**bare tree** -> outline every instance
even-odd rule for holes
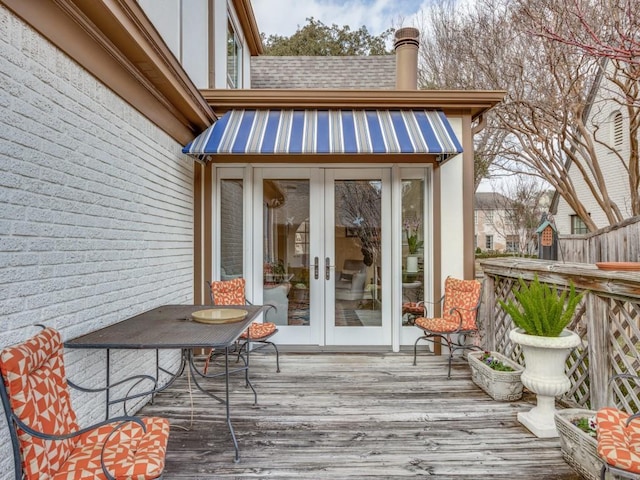
[[[590,56],[598,58],[606,58],[640,68],[640,8],[635,0],[571,0],[552,5],[553,9],[561,14],[559,24],[551,25],[544,21],[544,11],[539,11],[528,10],[531,17],[536,20],[536,29],[532,31],[536,34],[561,43],[567,44],[580,49]]]
[[[454,18],[452,5],[444,0],[426,17],[434,25],[426,36],[431,39],[428,44],[428,57],[422,64],[426,71],[423,75],[431,86],[440,85],[449,88],[506,88],[508,93],[504,101],[492,110],[485,134],[490,140],[486,147],[479,146],[478,152],[487,156],[493,164],[508,172],[531,175],[541,178],[553,187],[592,231],[597,228],[583,202],[569,173],[569,168],[578,173],[611,225],[623,219],[624,215],[609,193],[603,164],[597,153],[597,145],[605,142],[595,126],[588,123],[593,90],[600,75],[607,75],[616,91],[610,93],[613,101],[627,100],[632,146],[629,158],[618,158],[628,168],[631,201],[634,215],[640,214],[638,197],[637,126],[640,116],[634,108],[638,98],[638,83],[631,72],[619,70],[619,63],[611,62],[611,70],[602,70],[602,62],[584,49],[534,33],[544,21],[550,31],[560,31],[569,20],[561,0],[479,0]]]
[[[548,210],[550,193],[545,184],[529,176],[522,175],[515,177],[509,182],[503,182],[496,186],[496,191],[500,194],[497,198],[498,211],[494,217],[496,231],[500,231],[498,225],[502,225],[501,233],[507,239],[511,237],[517,239],[518,251],[519,255],[530,255],[534,253],[537,245],[537,230],[543,212]]]
[[[606,96],[604,100],[617,103],[626,114],[628,129],[629,151],[626,156],[608,140],[608,136],[598,135],[601,125],[590,125],[594,143],[602,146],[624,167],[628,174],[630,212],[632,216],[640,215],[640,149],[639,145],[640,121],[640,7],[636,2],[628,0],[571,0],[567,2],[548,1],[543,3],[544,9],[524,8],[532,23],[534,35],[545,38],[562,45],[568,45],[583,52],[590,57],[600,61],[601,69],[601,78],[597,85]],[[555,11],[558,21],[555,25],[548,24],[545,19],[546,12]],[[616,221],[624,219],[617,205],[611,205],[611,211],[616,213]]]

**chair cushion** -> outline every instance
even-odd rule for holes
[[[141,480],[153,479],[160,476],[164,468],[166,447],[169,434],[169,423],[166,419],[154,417],[145,417],[141,419],[145,425],[146,433],[138,423],[130,422],[118,429],[109,439],[105,448],[104,461],[108,471],[117,478],[123,478]],[[71,455],[54,476],[52,480],[60,480],[94,478],[104,478],[100,461],[101,451],[106,440],[116,424],[112,423],[97,428],[79,437],[78,447],[74,449]]]
[[[72,434],[80,429],[71,405],[62,354],[63,350],[60,334],[55,329],[47,328],[22,344],[6,348],[0,354],[0,367],[12,410],[23,422],[39,432],[53,435]],[[44,478],[58,480],[93,479],[105,479],[100,462],[102,445],[117,423],[110,423],[69,439],[52,441],[31,436],[18,427],[18,431],[24,476],[29,479]],[[162,473],[169,430],[168,420],[157,418],[143,418],[147,429],[146,434],[140,425],[129,422],[113,434],[105,450],[105,465],[110,466],[109,471],[117,477],[144,480],[158,477]]]
[[[429,332],[440,333],[450,333],[458,331],[459,326],[460,324],[459,319],[441,318],[431,318],[419,317],[415,319],[415,325],[424,330]]]
[[[460,324],[460,315],[462,318],[462,329],[468,331],[477,330],[476,320],[477,314],[477,307],[480,300],[482,285],[478,280],[462,280],[448,277],[445,281],[445,299],[442,312],[443,317],[449,320]],[[453,310],[458,306],[460,310]]]
[[[4,349],[0,355],[0,368],[8,394],[11,408],[21,421],[33,429],[47,434],[58,435],[67,434],[79,430],[75,413],[72,409],[63,360],[61,335],[55,330],[48,327],[24,343]],[[53,442],[34,437],[18,428],[18,434],[23,461],[23,468],[26,478],[45,478],[52,475],[61,464],[65,462],[75,447],[77,438]]]
[[[231,280],[217,281],[212,281],[210,285],[211,287],[211,292],[214,305],[246,305],[245,292],[245,278],[236,278]]]
[[[276,327],[275,323],[270,322],[260,323],[255,322],[250,325],[248,330],[250,334],[250,340],[258,340],[263,339],[271,335],[276,331]],[[242,333],[240,338],[245,339],[247,338],[247,331]]]
[[[608,464],[620,469],[636,473],[640,473],[640,418],[632,420],[628,426],[626,425],[629,415],[614,408],[603,408],[597,412],[596,417],[597,427],[598,453]]]

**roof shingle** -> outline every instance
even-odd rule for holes
[[[391,90],[395,89],[396,65],[395,55],[385,55],[383,56],[255,56],[251,58],[251,87],[258,89],[298,89],[315,88],[338,89],[374,89]]]

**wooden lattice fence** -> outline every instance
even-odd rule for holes
[[[613,374],[622,373],[638,374],[640,370],[640,272],[620,272],[599,270],[594,265],[558,263],[549,261],[502,258],[481,261],[485,276],[484,303],[481,313],[481,338],[485,348],[500,352],[524,365],[521,348],[509,340],[509,332],[514,326],[512,320],[500,307],[497,300],[514,299],[514,292],[520,288],[518,277],[530,282],[536,274],[541,282],[555,285],[560,289],[568,288],[571,281],[579,291],[588,291],[578,308],[569,328],[579,334],[583,344],[571,353],[567,362],[567,373],[571,381],[571,388],[562,399],[566,405],[593,408],[614,404],[633,412],[640,410],[640,389],[627,381],[610,390],[608,383]]]

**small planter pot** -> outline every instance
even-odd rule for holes
[[[580,429],[571,422],[583,417],[587,418],[595,415],[595,411],[583,409],[564,409],[556,411],[554,418],[559,437],[562,454],[566,462],[578,473],[584,478],[590,480],[599,480],[601,468],[603,464],[597,453],[597,440]],[[612,478],[608,476],[605,478]]]
[[[488,394],[495,400],[502,401],[514,401],[520,399],[522,396],[523,385],[520,378],[523,371],[523,367],[515,362],[496,352],[490,352],[492,356],[506,365],[512,367],[515,371],[507,372],[494,370],[480,360],[484,352],[472,352],[468,354],[468,361],[471,368],[473,382]]]

